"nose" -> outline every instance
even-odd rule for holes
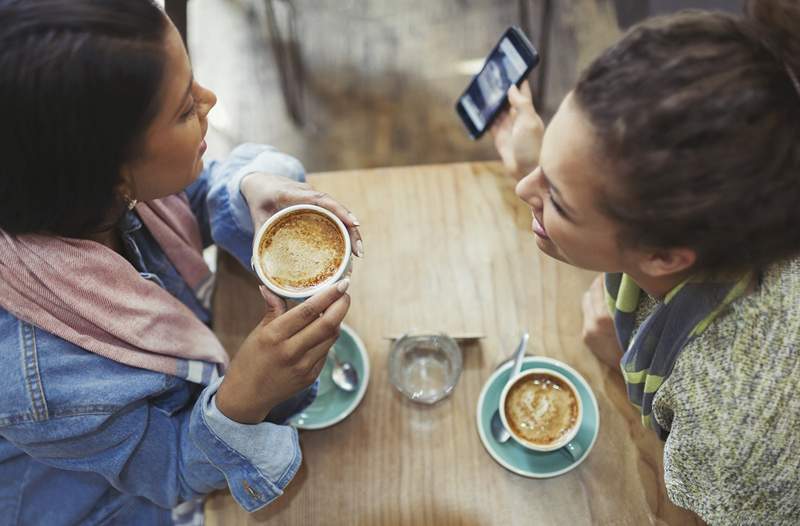
[[[535,170],[520,180],[516,186],[515,192],[519,198],[525,202],[535,210],[541,210],[543,206],[541,169],[538,166]]]
[[[217,103],[217,98],[214,92],[198,84],[198,92],[200,101],[200,106],[199,111],[204,118]]]

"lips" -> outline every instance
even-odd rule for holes
[[[550,239],[541,221],[537,218],[535,214],[532,213],[533,220],[532,223],[532,229],[535,234],[540,237],[544,239]]]
[[[199,149],[199,153],[202,157],[202,154],[206,151],[207,147],[206,141],[204,140],[203,140],[200,145]]]

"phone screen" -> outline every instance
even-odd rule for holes
[[[459,100],[460,113],[471,133],[475,137],[480,136],[491,123],[498,111],[505,102],[507,92],[512,84],[518,84],[538,62],[538,56],[533,48],[528,44],[529,49],[520,49],[511,41],[510,30],[500,41],[486,61],[483,68],[475,77]]]

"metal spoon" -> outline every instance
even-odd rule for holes
[[[511,436],[505,427],[500,416],[499,409],[496,409],[492,416],[490,425],[492,434],[496,441],[503,443],[509,440]],[[526,349],[529,338],[528,332],[525,332],[514,354],[514,364],[510,375],[508,378],[507,383],[513,378],[518,375],[521,370],[523,363]]]
[[[330,351],[334,361],[334,365],[331,376],[334,384],[344,391],[349,392],[355,391],[359,383],[358,373],[351,363],[346,361],[342,362],[339,360],[334,347]]]

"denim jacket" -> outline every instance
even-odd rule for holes
[[[204,388],[170,375],[130,367],[92,353],[18,319],[0,307],[0,524],[171,524],[171,508],[226,486],[243,509],[255,511],[278,497],[300,467],[301,455],[296,431],[284,421],[312,401],[316,389],[309,389],[277,407],[263,424],[243,425],[228,419],[215,407],[214,396],[221,379]],[[213,242],[231,253],[249,270],[254,225],[239,187],[243,176],[256,171],[304,179],[301,163],[271,148],[252,144],[239,146],[225,162],[211,162],[186,192],[207,246]],[[134,212],[127,213],[118,224],[126,257],[144,278],[158,283],[188,306],[203,322],[210,323],[210,313],[204,309]]]

